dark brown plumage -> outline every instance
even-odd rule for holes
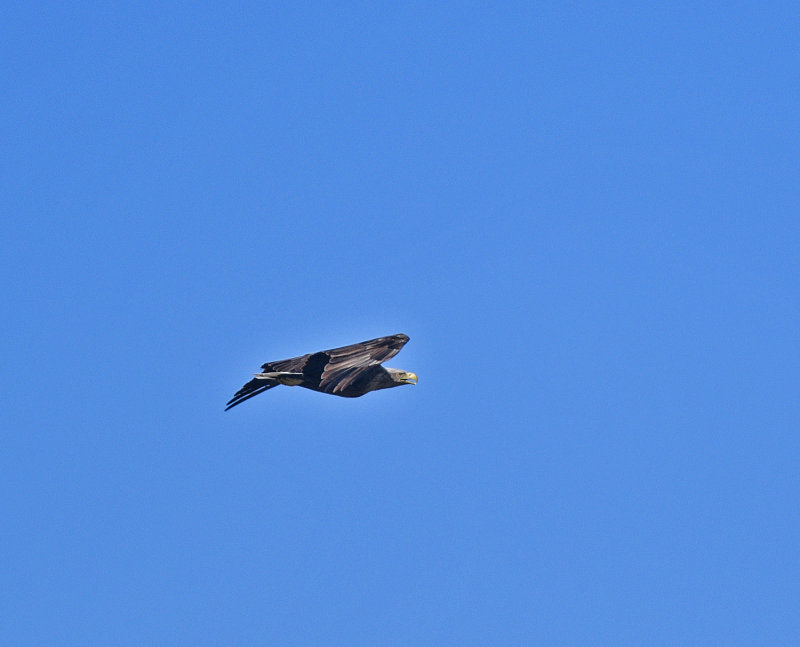
[[[397,369],[384,368],[381,364],[396,355],[409,340],[406,334],[396,334],[342,347],[264,364],[260,373],[242,387],[227,404],[227,410],[262,392],[279,385],[297,386],[344,397],[358,397],[375,390],[416,383],[417,375]]]

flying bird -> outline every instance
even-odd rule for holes
[[[289,359],[262,364],[262,372],[257,374],[239,390],[227,404],[226,411],[252,397],[279,385],[298,386],[343,397],[359,397],[368,392],[408,384],[416,384],[417,374],[397,369],[383,367],[382,363],[395,356],[410,339],[406,334],[397,334]]]

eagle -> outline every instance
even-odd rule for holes
[[[279,385],[299,386],[320,392],[350,398],[359,397],[369,392],[417,382],[417,375],[403,370],[382,367],[382,363],[395,356],[410,339],[407,335],[401,333],[341,347],[309,354],[289,359],[262,364],[262,372],[258,373],[237,392],[227,404],[226,411],[252,397]]]

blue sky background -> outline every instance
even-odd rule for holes
[[[8,645],[790,645],[800,640],[798,328],[800,12],[796,3],[235,3],[12,3],[1,10],[2,333],[0,631]],[[263,362],[404,331],[412,340],[389,365],[417,372],[420,384],[349,400],[281,387],[224,414],[223,405]]]

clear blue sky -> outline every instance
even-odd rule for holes
[[[0,73],[2,303],[0,638],[7,645],[795,645],[800,640],[799,385],[800,13],[797,3],[233,3],[13,3],[2,10]],[[224,413],[224,404],[261,363],[397,332],[412,340],[389,365],[417,372],[420,384],[348,400],[283,386]]]

